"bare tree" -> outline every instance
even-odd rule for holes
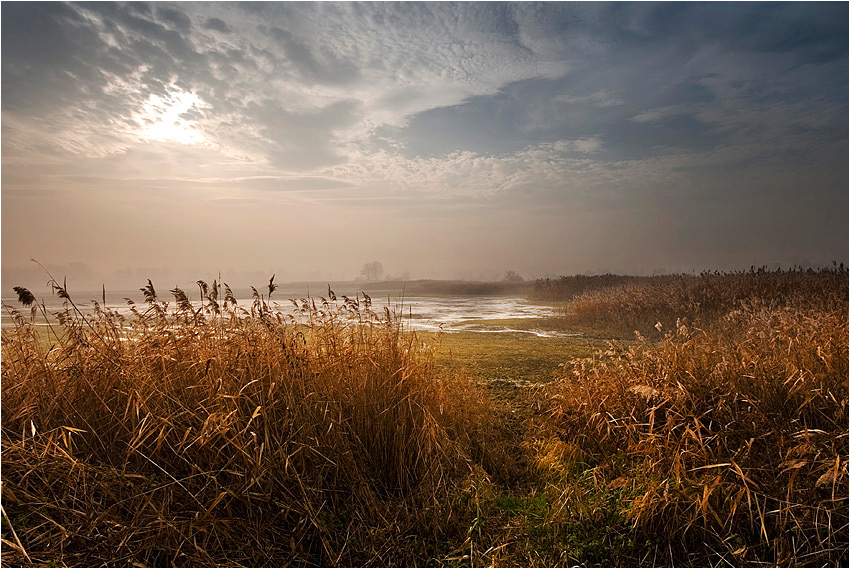
[[[505,282],[521,282],[525,279],[515,271],[510,270],[506,272],[504,279]]]
[[[360,275],[370,281],[379,280],[383,274],[383,267],[381,263],[377,261],[373,261],[365,264],[361,270]]]

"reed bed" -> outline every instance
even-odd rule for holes
[[[63,283],[50,282],[66,305],[46,337],[34,327],[37,309],[46,312],[27,289],[15,289],[32,314],[12,309],[18,325],[2,335],[3,565],[194,565],[389,565],[438,564],[442,552],[433,544],[444,539],[449,554],[453,532],[453,505],[467,487],[486,483],[486,475],[470,457],[486,455],[490,416],[487,396],[461,376],[436,377],[431,353],[390,310],[375,315],[368,296],[340,299],[329,289],[327,298],[293,300],[297,314],[285,316],[269,307],[275,285],[271,279],[267,295],[256,292],[252,307],[239,307],[226,284],[197,282],[201,301],[192,303],[184,290],[172,289],[173,303],[162,300],[151,282],[141,289],[146,299],[126,316],[96,303],[92,314],[78,309]]]
[[[513,295],[526,295],[532,286],[529,282],[506,282],[448,281],[421,280],[404,283],[404,287],[407,292],[413,294],[484,296]]]
[[[64,283],[50,282],[65,307],[53,316],[27,289],[15,289],[25,309],[8,308],[17,324],[2,334],[2,565],[351,566],[394,565],[847,566],[848,554],[848,274],[843,266],[821,271],[769,271],[637,278],[611,275],[563,282],[581,285],[564,309],[565,323],[621,338],[593,357],[566,360],[552,383],[527,381],[542,370],[519,364],[516,386],[496,404],[459,368],[435,366],[434,353],[392,310],[373,312],[369,295],[294,299],[289,314],[273,308],[274,277],[249,306],[238,305],[227,284],[198,282],[196,301],[177,287],[163,300],[150,281],[141,290],[145,300],[119,312],[96,302],[91,311],[78,309]],[[496,394],[506,367],[497,361],[483,375]]]
[[[847,272],[843,265],[816,270],[795,268],[786,271],[761,269],[735,272],[705,272],[699,275],[667,275],[651,277],[618,277],[604,276],[593,286],[589,285],[573,296],[563,308],[563,315],[568,323],[606,330],[622,338],[630,338],[635,331],[656,340],[669,331],[675,331],[677,321],[684,319],[698,327],[705,327],[732,311],[753,303],[765,304],[777,308],[788,306],[821,308],[823,301],[847,302],[833,292],[847,289]]]
[[[606,273],[602,275],[579,275],[561,276],[556,279],[550,278],[541,278],[534,281],[530,295],[534,299],[546,301],[564,302],[569,301],[582,293],[625,285],[647,279],[643,277],[639,277]],[[666,277],[651,277],[656,280],[662,279]]]
[[[557,498],[552,523],[571,533],[608,525],[602,535],[615,552],[608,563],[625,565],[846,566],[848,561],[848,313],[847,273],[843,267],[828,271],[750,272],[649,283],[648,288],[613,288],[577,297],[575,310],[618,310],[629,305],[626,315],[654,323],[665,313],[660,340],[648,341],[638,332],[634,342],[612,342],[607,352],[566,364],[560,380],[548,388],[546,430],[535,443],[539,467],[548,473],[551,494]]]

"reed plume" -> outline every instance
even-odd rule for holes
[[[387,543],[398,541],[393,556],[407,566],[430,555],[423,540],[413,550],[405,536],[431,524],[436,514],[470,477],[484,477],[470,458],[472,448],[486,445],[465,435],[468,421],[487,422],[485,396],[469,384],[435,376],[431,352],[398,325],[362,311],[353,319],[346,308],[305,303],[303,317],[286,318],[263,303],[256,313],[232,311],[227,317],[186,318],[192,304],[180,286],[171,290],[177,304],[171,309],[159,301],[152,281],[140,289],[151,309],[141,313],[132,304],[129,318],[105,308],[85,318],[66,308],[54,347],[45,349],[29,325],[3,331],[2,400],[3,508],[11,523],[4,525],[3,565],[54,561],[66,565],[343,565],[386,564]],[[217,282],[207,289],[207,303],[215,303]]]

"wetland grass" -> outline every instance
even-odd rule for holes
[[[570,297],[553,338],[520,333],[411,333],[393,312],[372,313],[369,296],[293,300],[296,315],[286,316],[269,308],[274,282],[256,292],[251,306],[238,306],[226,284],[198,282],[201,304],[176,287],[172,304],[159,298],[152,282],[141,289],[147,301],[126,316],[98,305],[88,317],[76,309],[64,285],[52,282],[66,303],[47,339],[32,326],[37,302],[19,291],[30,313],[14,315],[18,326],[2,333],[3,565],[79,565],[588,566],[846,566],[848,554],[848,272],[838,267],[828,271],[751,272],[678,277],[572,279],[585,288]],[[541,325],[517,320],[498,322],[513,330]]]
[[[620,557],[607,558],[613,564],[775,566],[846,566],[848,558],[848,347],[847,272],[842,268],[828,271],[757,272],[651,282],[644,291],[632,285],[576,296],[571,317],[610,322],[622,311],[644,322],[667,317],[654,333],[662,339],[649,342],[637,331],[635,343],[614,342],[596,357],[570,362],[561,380],[548,386],[548,437],[537,440],[539,467],[547,470],[565,531],[596,529],[604,519],[612,529],[599,534],[620,545]]]
[[[173,305],[159,298],[152,282],[143,287],[145,306],[132,305],[129,317],[99,306],[88,316],[77,310],[65,286],[52,281],[66,305],[47,345],[37,335],[31,319],[17,313],[17,327],[3,331],[2,394],[3,564],[116,565],[408,565],[439,562],[441,551],[433,547],[434,535],[453,531],[440,518],[451,513],[453,497],[467,486],[486,483],[486,475],[469,457],[486,453],[487,395],[460,377],[435,376],[431,352],[392,314],[374,315],[367,299],[296,301],[301,317],[288,317],[270,310],[267,297],[257,294],[251,307],[239,307],[224,284],[198,282],[203,305],[191,305],[185,292],[175,287]]]

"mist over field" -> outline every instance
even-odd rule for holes
[[[627,3],[142,3],[2,3],[2,262],[4,287],[47,281],[33,257],[75,287],[139,288],[150,278],[166,287],[221,275],[229,281],[259,285],[275,273],[279,282],[353,280],[367,262],[380,261],[384,278],[501,280],[508,270],[527,278],[587,273],[645,274],[770,266],[825,266],[848,258],[848,6],[843,3]]]

